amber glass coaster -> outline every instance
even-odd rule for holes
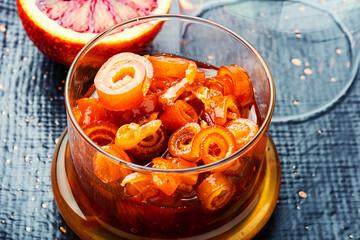
[[[68,179],[72,177],[66,173],[73,171],[67,171],[71,164],[70,154],[68,146],[68,135],[66,129],[56,147],[53,158],[51,174],[51,181],[56,203],[63,217],[74,232],[82,239],[147,239],[115,229],[98,219],[87,206],[86,201],[79,203],[75,200],[74,193],[81,196],[80,187],[75,184],[70,187]],[[264,181],[259,194],[253,201],[253,203],[239,215],[231,221],[214,231],[223,233],[212,239],[248,239],[254,237],[263,227],[270,217],[276,205],[280,188],[281,170],[278,155],[275,147],[270,137],[267,143],[266,162],[266,171]],[[211,232],[192,237],[192,239],[209,239],[209,236],[214,236],[214,232]],[[230,229],[225,232],[224,229]]]

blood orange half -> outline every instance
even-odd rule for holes
[[[141,16],[147,15],[168,13],[171,5],[171,0],[16,0],[19,15],[27,34],[42,53],[54,60],[65,65],[69,66],[83,46],[86,44],[100,32],[111,26],[124,21]],[[119,51],[130,51],[134,52],[150,42],[155,36],[159,30],[161,24],[159,22],[136,25],[130,29],[115,34],[103,44],[102,49],[106,51],[106,48],[115,48]]]

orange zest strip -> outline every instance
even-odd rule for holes
[[[96,121],[98,122],[93,122],[89,124],[84,126],[83,130],[84,132],[92,141],[101,146],[114,142],[115,138],[118,128],[117,126],[107,121]]]
[[[168,107],[159,117],[166,129],[172,132],[182,127],[186,124],[192,122],[197,122],[198,120],[198,115],[194,108],[189,104],[184,101],[181,100],[177,100],[174,104]]]
[[[217,74],[220,76],[229,76],[232,80],[234,87],[234,92],[235,96],[239,99],[239,101],[243,106],[248,104],[251,103],[253,96],[253,90],[249,75],[248,74],[243,68],[237,65],[232,65],[230,66],[221,66],[219,69]]]
[[[221,208],[227,204],[230,200],[235,192],[235,187],[227,178],[224,174],[217,172],[212,174],[208,177],[198,186],[197,191],[197,196],[202,202],[202,206],[207,210],[213,211]]]
[[[254,137],[258,131],[259,130],[258,125],[249,119],[239,118],[240,119],[233,120],[229,122],[226,124],[226,128],[230,130],[233,134],[235,136],[237,149],[239,149],[242,147]]]
[[[189,161],[196,161],[200,159],[200,158],[199,154],[195,155],[196,154],[193,154],[194,149],[193,148],[193,140],[196,135],[201,129],[199,124],[195,123],[189,123],[184,126],[173,133],[169,139],[168,145],[168,149],[171,155],[174,156],[183,158]]]
[[[93,164],[95,174],[99,179],[105,183],[109,183],[117,180],[122,179],[126,176],[132,172],[124,166],[121,166],[121,164],[107,157],[102,154],[97,152],[94,159]],[[112,155],[117,157],[125,161],[130,162],[131,161],[127,154],[121,149],[117,147],[113,143],[100,147],[104,150]]]
[[[151,84],[153,77],[153,68],[150,62],[146,58],[136,54],[130,53],[120,53],[110,58],[100,69],[95,77],[94,82],[100,101],[103,103],[104,107],[110,110],[119,111],[133,107],[141,103]]]
[[[116,145],[124,150],[128,150],[133,148],[146,138],[154,134],[159,129],[162,124],[161,120],[153,120],[141,126],[138,124],[134,123],[126,124],[120,127],[117,132],[116,134],[115,143]]]

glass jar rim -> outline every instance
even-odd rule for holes
[[[97,35],[86,44],[80,51],[75,58],[70,67],[66,78],[65,87],[65,100],[66,110],[70,120],[73,125],[83,139],[98,152],[115,161],[124,165],[130,169],[139,172],[150,173],[158,172],[181,173],[191,173],[202,172],[213,169],[239,157],[251,148],[255,144],[257,139],[264,134],[269,125],[274,111],[275,103],[275,86],[273,78],[269,68],[265,61],[258,51],[246,39],[230,29],[209,20],[197,17],[179,14],[159,14],[155,15],[144,16],[125,21],[117,24],[105,30]],[[229,34],[244,44],[255,56],[261,64],[266,74],[268,80],[270,92],[270,100],[268,110],[264,119],[255,136],[240,149],[231,155],[225,158],[210,164],[207,164],[191,168],[177,169],[157,169],[128,162],[114,156],[102,149],[89,138],[84,132],[76,120],[71,107],[69,95],[69,83],[73,76],[77,61],[82,58],[94,44],[113,31],[123,26],[144,20],[152,20],[150,19],[169,20],[178,20],[199,23],[212,26]]]

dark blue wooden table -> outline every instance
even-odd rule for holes
[[[50,173],[52,157],[57,141],[66,126],[66,116],[64,102],[64,83],[68,68],[52,61],[40,53],[26,35],[21,24],[14,1],[10,0],[0,0],[0,239],[68,239],[77,238],[64,221],[55,203],[50,182]],[[360,239],[360,74],[358,74],[345,97],[322,114],[304,121],[289,123],[273,123],[270,128],[270,132],[279,153],[282,170],[281,189],[277,206],[270,220],[256,238],[261,239]]]

